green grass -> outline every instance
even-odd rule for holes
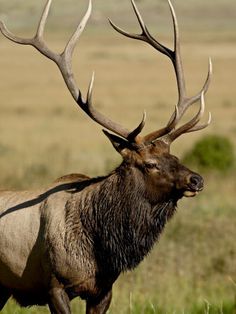
[[[151,303],[148,303],[144,305],[136,304],[132,305],[130,309],[125,313],[130,314],[231,314],[236,313],[236,305],[234,301],[230,301],[222,302],[222,304],[216,304],[218,305],[211,304],[206,300],[203,302],[194,304],[188,309],[179,311],[173,310],[168,310],[161,308],[158,307]]]
[[[122,310],[122,314],[232,314],[236,313],[236,306],[235,301],[231,300],[232,301],[226,301],[216,305],[211,304],[206,300],[204,302],[193,304],[190,309],[178,311],[174,310],[168,310],[158,307],[151,303],[143,304],[137,304],[139,303],[132,304],[132,302],[127,310]],[[11,302],[8,307],[8,308],[3,311],[4,314],[35,314],[39,313],[40,314],[49,313],[48,309],[40,307],[33,307],[29,309],[21,309],[13,302]],[[72,309],[73,313],[77,314],[82,313],[83,308],[78,304],[73,304]],[[107,312],[112,314],[112,311]]]

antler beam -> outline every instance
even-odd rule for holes
[[[145,136],[143,140],[146,144],[152,142],[161,137],[163,137],[164,142],[170,143],[179,136],[184,133],[200,130],[208,126],[211,120],[211,116],[209,112],[209,118],[207,123],[201,125],[197,125],[204,112],[204,95],[207,91],[209,86],[212,73],[212,64],[209,58],[209,67],[206,80],[200,92],[191,98],[186,96],[185,80],[181,56],[180,49],[179,28],[175,12],[172,3],[168,0],[169,5],[173,22],[174,32],[174,49],[173,51],[156,40],[150,33],[134,1],[135,0],[131,0],[132,5],[140,26],[142,30],[141,34],[133,34],[125,31],[117,26],[111,21],[109,20],[111,25],[116,31],[125,36],[134,39],[143,41],[151,45],[155,49],[170,58],[174,68],[177,82],[178,92],[178,101],[174,111],[167,125],[163,128],[155,131]],[[199,113],[190,121],[176,130],[175,129],[178,123],[188,108],[199,100],[201,103],[201,107]]]

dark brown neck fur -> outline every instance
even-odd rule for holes
[[[89,180],[83,184],[88,186],[78,196],[74,195],[76,199],[76,205],[73,210],[73,223],[79,220],[83,227],[84,232],[89,238],[88,242],[93,244],[91,248],[100,272],[108,274],[118,274],[123,271],[136,267],[149,252],[158,238],[169,218],[173,215],[176,205],[176,201],[172,199],[167,198],[155,204],[151,204],[146,195],[145,185],[140,176],[137,169],[130,167],[124,163],[107,177]],[[72,232],[69,228],[67,232]]]

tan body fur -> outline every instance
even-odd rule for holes
[[[72,250],[70,255],[69,248],[65,246],[65,211],[66,203],[74,203],[74,194],[69,193],[70,187],[70,182],[78,182],[87,178],[82,175],[73,174],[57,179],[53,185],[48,189],[34,192],[30,191],[18,192],[6,191],[0,192],[0,247],[5,249],[0,251],[0,286],[8,287],[13,294],[19,290],[23,293],[37,294],[40,293],[43,295],[50,285],[52,280],[52,270],[68,281],[68,286],[80,285],[78,289],[85,291],[89,285],[94,289],[94,274],[91,274],[91,269],[96,269],[95,265],[91,265],[91,258],[88,262],[85,255],[83,260],[78,260],[71,242]],[[86,276],[86,264],[90,267]],[[47,302],[42,299],[42,303]],[[81,269],[83,269],[83,276],[82,274]]]

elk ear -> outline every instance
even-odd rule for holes
[[[122,157],[127,157],[127,156],[131,149],[130,144],[129,142],[123,139],[122,138],[108,132],[109,131],[103,130],[103,132],[108,138],[112,144],[116,151],[122,155]]]

